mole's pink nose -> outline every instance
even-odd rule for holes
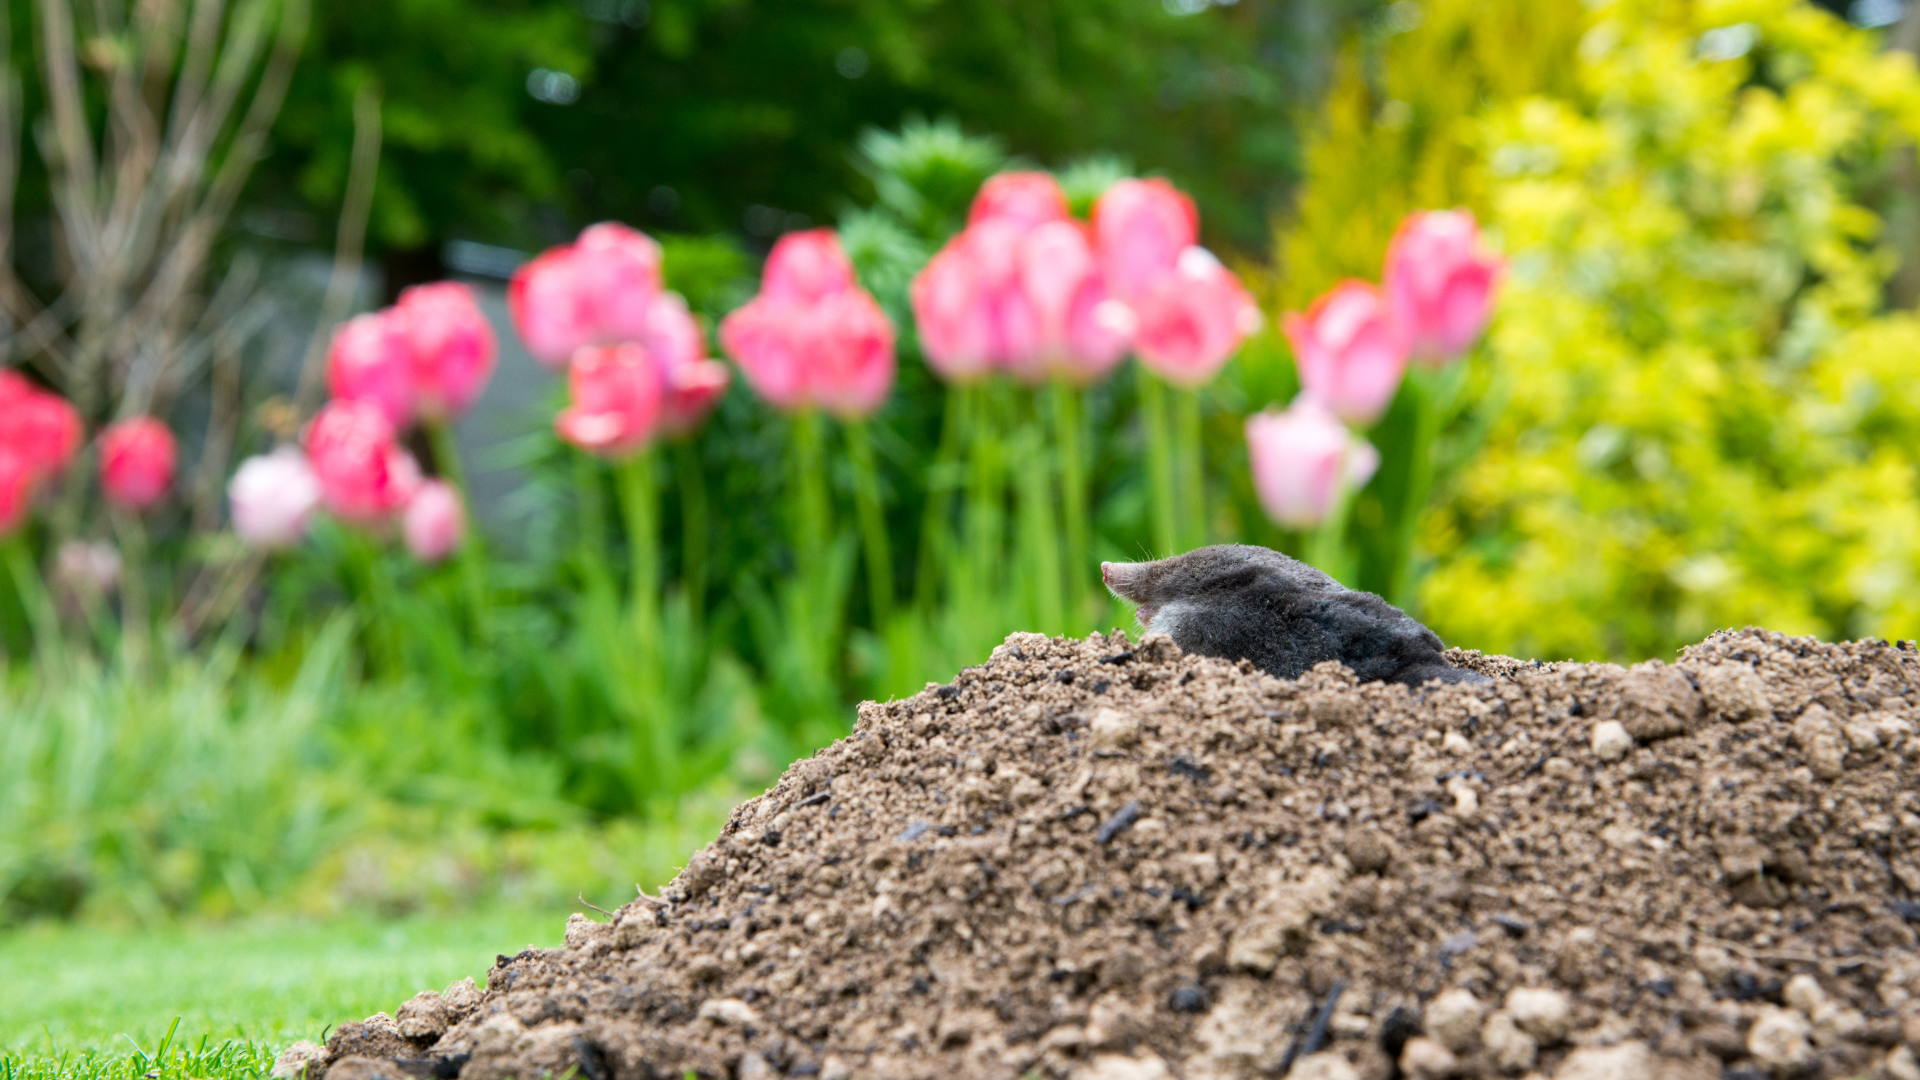
[[[1110,585],[1112,584],[1111,568],[1112,566],[1111,562],[1102,561],[1101,566],[1103,583]]]

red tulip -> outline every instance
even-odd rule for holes
[[[0,442],[0,538],[9,535],[24,523],[31,507],[36,478],[35,467],[25,454],[4,442]]]
[[[1407,342],[1378,288],[1366,282],[1349,278],[1316,300],[1305,314],[1290,313],[1283,318],[1283,331],[1291,343],[1303,387],[1341,419],[1360,425],[1371,424],[1388,406],[1403,376],[1408,361]]]
[[[41,389],[15,371],[0,371],[0,446],[10,447],[26,461],[36,480],[49,478],[64,470],[78,450],[83,439],[82,425],[76,410],[62,398]]]
[[[424,562],[439,562],[457,549],[463,538],[466,526],[465,512],[458,494],[451,486],[441,480],[428,480],[423,482],[405,509],[402,525],[403,538],[409,550]]]
[[[610,221],[586,228],[573,245],[553,248],[521,267],[508,286],[508,308],[522,339],[533,356],[548,367],[559,367],[584,345],[639,340],[645,332],[648,311],[661,286],[660,247],[643,233]]]
[[[454,281],[410,287],[401,293],[392,316],[407,342],[413,394],[421,415],[436,421],[452,420],[464,414],[483,393],[493,373],[497,356],[497,344],[491,325],[475,301],[470,287]]]
[[[993,175],[981,187],[970,208],[969,225],[990,219],[1006,220],[1027,230],[1050,222],[1067,220],[1070,216],[1068,200],[1052,174],[1040,171],[1011,171]]]
[[[1205,249],[1193,246],[1181,254],[1176,273],[1163,277],[1134,305],[1138,321],[1133,340],[1143,363],[1168,382],[1192,388],[1209,381],[1228,360],[1245,337],[1257,329],[1262,318],[1257,307],[1230,271]]]
[[[397,444],[395,428],[378,407],[366,402],[335,400],[323,407],[306,428],[304,442],[308,460],[320,483],[323,502],[331,513],[347,522],[364,525],[380,522],[408,504],[421,482],[417,462]]]
[[[392,426],[402,429],[411,422],[417,405],[409,339],[403,322],[391,309],[355,316],[334,332],[327,360],[327,378],[330,393],[335,399],[366,402],[378,408]]]
[[[633,343],[586,347],[577,352],[569,365],[570,406],[555,418],[555,428],[561,438],[586,451],[613,458],[626,457],[647,447],[661,421],[663,388],[661,367],[643,346]]]
[[[1333,509],[1342,488],[1362,486],[1378,467],[1379,454],[1371,445],[1357,437],[1314,398],[1304,394],[1284,412],[1265,411],[1247,418],[1246,429],[1252,478],[1261,506],[1272,520],[1285,527],[1301,529],[1319,526]]]
[[[166,425],[150,417],[138,417],[110,425],[102,432],[100,439],[100,474],[106,497],[121,508],[137,511],[146,509],[164,497],[172,485],[177,463],[177,449],[174,437]]]
[[[668,435],[683,434],[698,426],[724,393],[731,379],[727,365],[707,358],[705,333],[678,292],[663,292],[657,295],[650,313],[645,346],[658,362],[663,380],[660,427]]]
[[[763,273],[761,294],[775,300],[809,303],[856,287],[854,268],[842,248],[834,231],[826,227],[783,235],[769,254]]]
[[[1482,333],[1491,315],[1495,290],[1504,264],[1483,245],[1473,214],[1466,211],[1435,211],[1409,215],[1388,248],[1384,281],[1394,314],[1408,336],[1413,357],[1417,361],[1440,365],[1463,354]]]
[[[1025,236],[1020,255],[1020,285],[1037,318],[1040,366],[1080,384],[1093,383],[1108,373],[1126,354],[1135,320],[1131,311],[1108,295],[1087,230],[1069,219],[1040,224]]]
[[[1131,303],[1140,299],[1163,277],[1176,272],[1181,253],[1198,243],[1198,214],[1190,198],[1162,179],[1125,179],[1114,184],[1095,202],[1093,222],[1104,277],[1114,296]]]

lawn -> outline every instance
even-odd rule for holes
[[[74,926],[39,926],[0,935],[0,1080],[84,1080],[95,1077],[128,1080],[157,1072],[167,1079],[236,1080],[264,1073],[276,1051],[298,1038],[317,1039],[327,1026],[386,1010],[422,989],[438,989],[466,975],[480,980],[499,952],[559,944],[567,911],[503,909],[436,919],[304,921],[268,920],[152,931]],[[178,1027],[158,1068],[153,1057],[178,1017]]]

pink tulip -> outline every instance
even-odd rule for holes
[[[1283,412],[1264,411],[1246,419],[1246,429],[1252,478],[1262,508],[1274,522],[1287,528],[1306,529],[1320,525],[1334,508],[1343,487],[1361,487],[1379,466],[1379,455],[1371,445],[1356,436],[1314,398],[1304,394]]]
[[[177,449],[174,437],[166,425],[150,417],[139,417],[109,425],[102,433],[100,439],[100,474],[105,494],[110,501],[125,509],[137,511],[146,509],[164,497],[172,485],[177,462]]]
[[[407,505],[420,483],[418,463],[396,443],[395,428],[378,407],[366,402],[336,400],[323,407],[306,428],[304,442],[308,460],[320,484],[323,503],[333,515],[353,524],[372,526]]]
[[[36,470],[25,454],[5,443],[0,443],[0,538],[10,535],[25,522],[31,508],[36,479]]]
[[[77,411],[63,399],[39,388],[14,371],[0,371],[0,445],[8,446],[24,458],[37,479],[49,478],[63,471],[77,452],[83,439],[82,425]]]
[[[407,341],[413,393],[421,414],[432,421],[448,421],[463,415],[483,393],[493,373],[497,356],[497,344],[491,325],[475,301],[470,287],[454,281],[410,287],[402,292],[392,315]]]
[[[1042,374],[1040,316],[1022,286],[1022,251],[1026,230],[1014,221],[990,217],[962,231],[925,267],[912,284],[911,297],[922,346],[934,371],[949,381],[964,381],[1000,367],[1034,380]]]
[[[417,406],[410,345],[403,322],[390,308],[377,312],[361,314],[347,321],[333,335],[327,361],[327,377],[330,394],[338,400],[362,401],[375,405],[395,428],[403,428],[412,421]]]
[[[756,393],[775,407],[789,411],[819,406],[847,418],[868,414],[880,406],[892,388],[895,372],[893,325],[871,296],[849,279],[847,287],[825,293],[818,287],[799,288],[792,252],[806,253],[813,262],[820,251],[839,252],[838,241],[830,234],[794,234],[781,241],[795,244],[786,256],[779,245],[770,259],[761,294],[723,319],[719,339]]]
[[[124,567],[119,551],[110,543],[70,540],[60,546],[55,561],[55,577],[68,593],[80,596],[102,596],[112,594],[121,583]]]
[[[727,365],[707,358],[705,333],[678,292],[658,293],[650,311],[644,346],[660,365],[663,381],[660,427],[666,435],[679,435],[695,429],[724,393],[731,379]]]
[[[1083,386],[1104,377],[1126,355],[1135,318],[1129,308],[1108,296],[1087,230],[1076,222],[1061,220],[1039,225],[1025,236],[1020,255],[1020,286],[1037,317],[1040,366]]]
[[[1388,249],[1383,283],[1395,316],[1409,337],[1413,359],[1428,364],[1442,364],[1463,354],[1482,333],[1491,315],[1495,290],[1504,267],[1500,259],[1484,247],[1473,215],[1466,211],[1437,211],[1411,214],[1402,224]]]
[[[426,562],[438,562],[445,558],[457,548],[463,539],[466,525],[465,513],[458,493],[448,484],[439,480],[424,481],[404,511],[402,531],[407,548],[418,558]]]
[[[659,364],[642,345],[627,343],[618,345],[585,347],[575,354],[568,371],[572,404],[555,418],[555,428],[561,438],[586,451],[612,458],[626,457],[647,447],[661,421],[663,382]]]
[[[565,363],[584,345],[639,340],[645,332],[648,311],[661,286],[660,247],[643,233],[610,221],[586,228],[573,245],[550,249],[517,270],[508,288],[508,307],[521,338],[534,358],[553,369]]]
[[[869,415],[883,404],[892,387],[896,371],[894,330],[891,322],[873,298],[862,289],[829,297],[809,308],[802,320],[800,358],[808,377],[810,400],[842,418],[851,419]]]
[[[1305,314],[1290,313],[1283,318],[1283,330],[1292,347],[1303,387],[1343,420],[1365,426],[1376,420],[1393,398],[1408,363],[1407,344],[1401,327],[1395,322],[1380,291],[1369,283],[1350,278],[1317,299]]]
[[[854,269],[832,229],[822,228],[783,235],[769,254],[764,268],[761,294],[776,300],[808,303],[854,288],[856,284]]]
[[[266,550],[294,545],[305,536],[313,513],[322,500],[322,486],[307,458],[298,448],[288,446],[245,460],[227,485],[234,531],[249,545]]]
[[[1093,211],[1093,224],[1105,280],[1114,296],[1131,303],[1140,299],[1163,277],[1176,272],[1181,253],[1198,243],[1198,214],[1190,198],[1162,179],[1127,179],[1117,182],[1098,198]]]
[[[1259,328],[1260,312],[1234,275],[1204,248],[1190,247],[1180,256],[1176,273],[1161,278],[1134,307],[1138,319],[1134,342],[1143,363],[1168,382],[1181,387],[1196,387],[1210,380],[1235,352],[1244,338]]]
[[[1005,220],[1024,229],[1031,229],[1050,222],[1067,220],[1070,214],[1068,201],[1057,180],[1050,173],[1039,171],[1014,171],[995,174],[983,184],[970,207],[969,224],[976,224],[991,219]]]

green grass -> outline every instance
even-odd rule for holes
[[[297,1038],[317,1039],[327,1026],[388,1010],[422,989],[439,989],[464,976],[482,979],[498,953],[559,944],[567,911],[505,909],[440,918],[416,917],[391,922],[259,920],[224,926],[197,926],[148,931],[77,926],[40,926],[0,935],[0,1080],[136,1080],[157,1071],[160,1080],[243,1080],[265,1074],[275,1053]]]

